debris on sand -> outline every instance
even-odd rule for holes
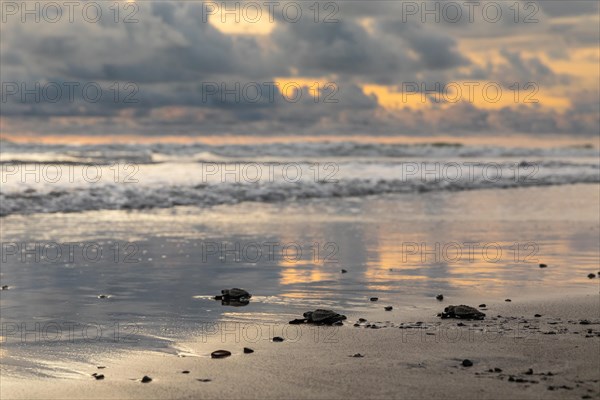
[[[436,298],[438,301],[442,301],[444,298],[445,297],[441,294],[438,294],[436,297]]]
[[[464,359],[462,362],[462,366],[466,367],[470,367],[473,366],[473,362],[472,361],[468,359]]]
[[[229,357],[231,354],[232,353],[226,350],[218,350],[211,353],[211,358],[222,358]]]
[[[142,383],[148,383],[152,381],[152,378],[148,376],[144,376],[141,380]]]

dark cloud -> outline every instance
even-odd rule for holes
[[[0,52],[0,77],[3,83],[35,84],[96,83],[103,88],[104,96],[93,103],[77,90],[73,99],[63,96],[57,102],[34,101],[13,96],[2,104],[3,127],[51,133],[162,133],[227,132],[250,133],[336,133],[419,134],[499,131],[537,133],[555,132],[596,134],[600,125],[597,89],[581,90],[573,76],[557,72],[541,53],[552,59],[569,60],[574,48],[594,48],[600,40],[597,22],[598,2],[540,2],[535,24],[514,20],[513,2],[494,2],[502,6],[502,19],[493,23],[476,14],[473,22],[467,20],[464,2],[458,2],[465,16],[458,21],[422,19],[420,14],[407,16],[406,2],[352,2],[333,3],[340,8],[320,9],[320,19],[330,16],[336,23],[315,23],[311,2],[302,3],[304,17],[292,24],[276,12],[277,25],[269,35],[227,35],[206,21],[206,11],[199,2],[138,2],[137,23],[116,23],[109,17],[95,24],[80,20],[50,24],[22,24],[18,18],[3,24]],[[409,109],[387,110],[377,97],[365,95],[364,85],[379,84],[398,90],[403,82],[446,83],[461,80],[495,81],[507,86],[534,82],[545,88],[561,86],[570,98],[571,108],[563,113],[537,105],[489,110],[465,103],[435,107],[429,111]],[[269,94],[267,84],[277,78],[304,81],[309,78],[334,82],[335,94],[321,88],[320,101],[315,101],[309,88],[302,85],[298,102],[285,100],[279,87]],[[240,100],[222,90],[238,85],[259,85],[263,91],[255,98],[251,88]],[[500,57],[483,63],[467,52],[469,47],[495,51]],[[134,104],[122,100],[132,91],[123,89],[129,81],[135,86]],[[445,6],[446,2],[414,2],[418,7]],[[117,102],[111,85],[120,84],[120,96]],[[112,16],[106,2],[105,15]],[[337,101],[324,102],[325,96]]]

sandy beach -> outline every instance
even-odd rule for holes
[[[446,0],[236,1],[226,0],[0,1],[0,400],[151,399],[465,400],[600,399],[600,1],[576,0],[450,1]]]
[[[382,196],[279,204],[249,203],[211,208],[200,214],[192,208],[130,212],[114,211],[5,217],[2,234],[18,243],[95,241],[105,251],[117,245],[135,245],[135,263],[125,263],[127,252],[82,261],[74,246],[73,261],[47,262],[5,253],[1,282],[10,287],[0,292],[2,306],[1,398],[295,398],[318,399],[364,398],[525,399],[599,398],[600,279],[587,277],[597,273],[597,187],[592,185]],[[262,243],[273,241],[284,243],[336,243],[335,260],[309,252],[294,261],[277,252],[270,258],[247,260],[248,255],[209,252],[208,243]],[[505,250],[500,257],[474,252],[472,258],[431,253],[437,243],[465,243],[475,241],[493,244]],[[348,317],[341,326],[289,325],[289,321],[317,308],[331,309]],[[236,285],[254,294],[246,306],[232,308],[212,299],[221,289]],[[481,322],[437,317],[447,306],[461,304],[471,305],[487,315]],[[515,259],[514,243],[536,245],[533,259],[529,249]],[[406,243],[426,243],[430,252],[422,255]],[[232,352],[230,358],[212,359],[210,354],[218,349]],[[278,216],[258,225],[255,219],[265,215]],[[422,208],[433,210],[429,213],[409,211]],[[255,351],[244,355],[244,346]],[[153,380],[142,384],[144,375]],[[474,365],[463,366],[465,358]],[[284,342],[272,342],[278,335]]]
[[[180,354],[156,352],[131,352],[113,358],[97,357],[96,363],[78,368],[69,379],[21,379],[2,375],[2,399],[60,399],[65,397],[95,399],[150,398],[299,398],[312,399],[379,398],[493,399],[507,398],[532,399],[599,398],[598,354],[600,343],[600,308],[597,285],[593,284],[583,293],[552,299],[489,303],[486,312],[489,317],[482,321],[463,321],[465,326],[459,327],[456,320],[441,320],[433,315],[399,315],[395,312],[365,313],[380,329],[352,326],[359,315],[350,315],[344,327],[302,327],[292,329],[280,324],[265,325],[257,337],[256,325],[246,324],[232,325],[175,345]],[[210,352],[227,348],[233,355],[224,359],[210,359]],[[271,342],[271,336],[286,332],[284,343]],[[96,381],[92,373],[102,373],[106,378]],[[461,366],[464,359],[472,360],[474,366]],[[243,347],[251,347],[255,353],[243,354]],[[140,383],[142,376],[152,377],[152,382]],[[433,303],[432,310],[443,306]],[[358,352],[365,357],[351,357]]]

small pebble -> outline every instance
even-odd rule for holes
[[[539,263],[539,268],[547,268],[547,265],[542,263],[540,265]]]
[[[513,300],[509,299],[505,299],[505,302],[510,302]]]
[[[8,285],[4,285],[0,288],[3,290],[8,290],[9,288],[9,286]]]
[[[473,366],[473,362],[472,361],[468,359],[464,359],[462,362],[462,366],[466,367],[470,367]]]
[[[148,383],[152,381],[152,378],[148,376],[144,376],[141,380],[142,383]]]
[[[185,370],[181,372],[184,374],[188,374],[191,372],[189,370]]]
[[[441,294],[438,294],[436,297],[437,300],[442,301],[444,298],[445,297]]]
[[[589,325],[591,322],[588,320],[580,320],[579,324],[584,325]]]
[[[378,297],[372,297],[371,296],[370,301],[378,301],[379,300]]]
[[[283,342],[284,340],[284,338],[276,336],[277,337],[273,337],[272,341],[275,342]]]
[[[104,375],[103,374],[99,374],[95,373],[91,375],[97,380],[102,380],[104,379]]]
[[[542,316],[541,314],[535,314],[534,317],[538,318]]]
[[[524,373],[527,375],[533,375],[533,370],[534,369],[530,368]]]
[[[359,321],[360,322],[364,322],[368,321],[364,318],[359,318],[358,322]]]
[[[488,306],[485,304],[481,304],[480,303],[479,308],[485,308]]]
[[[495,367],[494,370],[494,372],[502,372],[502,369],[497,367]]]
[[[210,379],[197,379],[197,381],[202,382],[209,382],[212,380]]]
[[[211,358],[223,358],[227,357],[231,355],[231,352],[230,352],[226,350],[218,350],[211,353]]]
[[[595,274],[591,273],[586,276],[590,279],[592,279],[596,277],[596,276]]]
[[[347,273],[347,270],[343,269],[341,269],[341,273]]]
[[[393,307],[391,306],[387,306],[383,308],[386,310],[384,311],[392,311],[393,309]]]
[[[365,356],[359,353],[356,353],[353,355],[349,357],[360,358],[364,357]]]
[[[254,350],[250,348],[246,347],[244,347],[243,352],[246,354],[250,354],[254,352]]]
[[[97,366],[98,369],[104,369],[107,367],[103,366]]]
[[[100,299],[105,299],[110,297],[111,296],[104,294],[102,294],[97,297]]]

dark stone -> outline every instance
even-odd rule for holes
[[[482,308],[486,308],[487,307],[486,304],[481,304],[477,307]]]
[[[496,367],[494,368],[494,372],[499,372],[497,373],[502,372],[502,369],[497,367]]]
[[[579,324],[584,325],[589,325],[591,322],[588,320],[580,320]]]
[[[283,342],[284,340],[284,338],[276,336],[277,337],[273,337],[272,340],[274,342]]]
[[[371,296],[370,301],[378,301],[378,297],[372,297]]]
[[[148,376],[144,376],[141,380],[142,383],[148,383],[152,381],[152,378]]]
[[[460,305],[456,306],[450,305],[444,309],[444,311],[441,316],[442,319],[449,318],[453,318],[475,320],[482,320],[485,318],[485,314],[472,307],[464,305]]]
[[[181,372],[184,374],[188,374],[191,372],[189,370],[185,370]]]
[[[541,314],[535,314],[534,317],[538,318],[542,316]]]
[[[211,353],[211,358],[223,358],[227,357],[231,355],[231,352],[230,352],[226,350],[218,350]]]
[[[510,302],[513,300],[509,299],[505,299],[505,302]]]
[[[94,376],[96,380],[102,380],[104,379],[104,375],[103,374],[99,374],[95,373],[91,375]]]
[[[97,297],[100,299],[105,299],[109,297],[108,295],[102,294]]]
[[[542,263],[540,265],[539,263],[539,268],[547,268],[547,265]]]
[[[254,353],[254,350],[250,348],[246,347],[245,346],[243,350],[244,354],[249,354]]]
[[[197,381],[202,382],[211,382],[211,379],[199,379],[201,378],[197,379]]]
[[[513,376],[509,376],[508,381],[513,382],[515,381],[515,378]]]
[[[368,321],[364,318],[359,318],[358,322],[359,321],[360,322],[364,322]]]
[[[341,273],[347,273],[347,270],[343,269],[341,269]]]
[[[98,369],[104,369],[107,367],[103,366],[97,366]]]
[[[384,311],[392,311],[393,309],[393,307],[391,306],[387,306],[383,308],[386,310]]]
[[[365,356],[359,353],[356,353],[353,355],[349,357],[360,358],[364,357]]]
[[[4,285],[0,288],[3,290],[8,290],[9,288],[9,286],[8,285]]]
[[[468,359],[464,359],[462,362],[462,366],[466,367],[470,367],[473,366],[473,362],[472,361]]]
[[[530,368],[524,373],[527,375],[533,375],[533,370],[534,369]]]
[[[436,297],[436,298],[438,301],[442,301],[444,298],[445,297],[441,294],[438,294]]]
[[[591,273],[586,276],[590,279],[592,279],[596,277],[596,276],[595,274]]]

